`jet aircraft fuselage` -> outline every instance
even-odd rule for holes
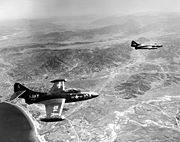
[[[43,101],[54,99],[65,99],[65,103],[69,103],[73,102],[82,101],[94,98],[98,96],[98,94],[94,92],[76,92],[78,93],[72,92],[67,92],[63,91],[65,92],[56,92],[52,94],[37,92],[32,93],[34,92],[29,93],[27,92],[29,95],[28,95],[25,93],[18,98],[24,98],[26,103],[28,104],[39,103],[43,103]]]
[[[154,43],[156,44],[140,44],[134,41],[131,42],[131,47],[134,47],[136,50],[141,49],[149,49],[147,50],[157,49],[164,46],[161,45],[159,44]]]

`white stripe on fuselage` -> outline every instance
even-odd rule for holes
[[[73,99],[77,99],[75,100],[79,99],[83,99],[81,98],[88,99],[89,99],[93,97],[93,95],[99,95],[97,93],[93,92],[82,92],[78,94],[70,94],[72,100]]]

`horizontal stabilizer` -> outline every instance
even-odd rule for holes
[[[25,90],[23,91],[14,92],[10,99],[10,101],[15,99],[16,98],[20,96],[27,91]]]

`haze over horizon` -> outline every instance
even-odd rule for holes
[[[155,12],[153,11],[162,12],[180,12],[180,1],[178,0],[165,0],[167,1],[161,0],[110,0],[112,1],[106,0],[53,0],[1,0],[0,3],[0,20],[8,19],[35,18],[48,18],[55,17],[68,16],[89,15],[110,15],[119,13],[124,14],[129,14],[143,12],[150,12],[148,11]]]

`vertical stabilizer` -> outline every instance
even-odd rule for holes
[[[141,44],[136,43],[138,42],[132,41],[131,43],[131,47],[136,47],[140,45]]]
[[[10,101],[16,99],[14,98],[21,97],[25,92],[29,91],[29,89],[19,83],[15,83],[14,86],[14,92],[10,99]]]

